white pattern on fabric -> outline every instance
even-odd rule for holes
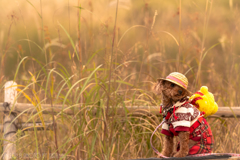
[[[181,126],[186,127],[190,127],[191,123],[190,121],[175,121],[177,122],[173,122],[172,124],[174,128]]]
[[[196,107],[191,104],[187,103],[188,104],[179,103],[177,103],[182,105],[175,110],[175,114],[177,118],[176,120],[174,116],[171,116],[170,121],[170,122],[173,126],[174,129],[178,127],[185,127],[189,128],[197,121],[200,116],[200,112]],[[162,129],[169,130],[169,124],[165,123],[164,123],[162,127]]]
[[[163,122],[162,129],[169,130],[169,124],[168,126],[165,122],[164,124]]]
[[[188,112],[192,114],[193,116],[194,110],[193,108],[189,108],[181,107],[174,112],[176,113],[188,113]]]

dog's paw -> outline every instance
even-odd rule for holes
[[[157,158],[161,158],[159,159],[164,158],[162,156],[158,155]],[[163,156],[165,156],[164,154]]]
[[[168,151],[163,151],[160,153],[164,156],[169,157],[171,156],[171,153]]]
[[[171,153],[170,156],[171,157],[172,157],[178,152],[176,151],[175,151]]]
[[[172,156],[174,157],[186,157],[187,155],[187,153],[177,152],[177,153]]]

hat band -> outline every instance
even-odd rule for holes
[[[172,76],[167,76],[166,79],[169,79],[177,82],[183,86],[183,88],[184,86],[186,90],[187,88],[187,87],[185,83],[178,79]]]

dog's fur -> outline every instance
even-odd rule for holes
[[[158,80],[158,82],[154,85],[153,89],[157,95],[160,95],[161,93],[162,99],[162,103],[163,109],[167,107],[171,107],[173,105],[178,101],[188,96],[191,96],[190,93],[181,87],[175,84],[165,80]],[[177,153],[177,148],[178,140],[174,140],[174,138],[169,136],[165,136],[163,144],[163,149],[161,154],[168,157],[184,157],[188,154],[189,150],[189,148],[195,144],[196,142],[189,140],[189,132],[179,132],[178,136],[179,138],[180,145],[180,149]]]

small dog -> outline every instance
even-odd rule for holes
[[[168,157],[184,157],[188,155],[203,153],[210,153],[212,150],[213,138],[212,133],[210,127],[205,119],[202,115],[200,111],[189,102],[188,97],[192,95],[187,89],[188,81],[186,77],[182,74],[177,72],[172,72],[166,79],[164,78],[158,79],[158,81],[153,88],[156,94],[161,94],[162,102],[161,108],[165,122],[162,127],[161,133],[165,135],[163,147],[161,154]],[[177,141],[174,142],[174,136],[178,136],[179,142]]]

